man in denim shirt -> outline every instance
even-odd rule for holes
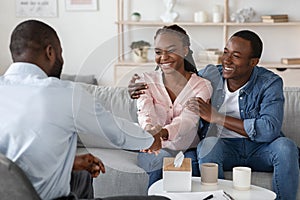
[[[283,83],[280,77],[267,69],[257,66],[262,52],[262,42],[256,34],[250,31],[244,30],[236,33],[230,38],[224,50],[222,58],[222,65],[215,66],[209,65],[198,73],[211,81],[214,91],[211,102],[205,102],[201,99],[197,98],[190,100],[188,107],[193,111],[198,113],[204,121],[201,128],[204,139],[198,144],[197,153],[199,165],[208,162],[214,162],[219,164],[219,178],[224,178],[224,171],[228,171],[237,166],[248,166],[254,171],[273,172],[273,189],[277,195],[277,199],[296,199],[299,175],[298,152],[297,147],[294,142],[283,136],[281,129],[283,118],[284,99],[283,92]]]

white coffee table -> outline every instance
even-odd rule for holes
[[[183,192],[187,195],[187,199],[188,199],[188,195],[193,193],[194,192],[204,192],[211,191],[222,190],[226,192],[232,196],[235,200],[273,200],[276,198],[276,194],[274,192],[264,188],[252,185],[251,186],[250,190],[244,191],[237,190],[233,188],[231,180],[218,179],[218,184],[213,186],[209,186],[201,184],[201,178],[199,177],[192,177],[192,191],[190,192]],[[150,186],[148,193],[150,195],[155,195],[168,196],[169,192],[163,191],[163,180],[161,179]],[[172,200],[174,199],[173,197]]]

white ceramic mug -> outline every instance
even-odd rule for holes
[[[203,163],[200,168],[201,176],[201,183],[204,185],[216,185],[218,181],[218,164],[214,163]]]
[[[233,187],[238,190],[249,190],[251,185],[251,168],[247,167],[234,167],[233,170]]]
[[[204,23],[202,22],[207,22],[207,15],[205,11],[197,11],[199,12],[195,12],[194,15],[194,21],[197,22]]]
[[[222,21],[222,14],[217,12],[215,13],[213,13],[213,20],[211,20],[215,23],[218,23]]]

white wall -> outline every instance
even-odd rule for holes
[[[117,58],[117,26],[115,23],[117,16],[116,9],[117,0],[99,0],[99,11],[75,12],[66,11],[65,6],[65,0],[57,0],[58,4],[58,17],[52,18],[42,18],[41,20],[46,22],[53,26],[57,31],[61,39],[65,61],[63,73],[76,74],[94,74],[98,77],[100,84],[113,84],[113,64]],[[262,60],[267,61],[279,61],[281,57],[300,57],[300,27],[276,27],[272,28],[260,27],[254,27],[255,31],[261,35],[265,45]],[[253,7],[257,13],[256,21],[261,14],[287,12],[291,20],[300,20],[300,15],[299,11],[300,5],[300,0],[242,0],[229,0],[231,13],[241,8]],[[25,18],[15,18],[15,0],[1,0],[0,5],[0,44],[1,48],[0,59],[0,73],[4,72],[11,62],[8,46],[10,34],[14,27],[21,21],[25,20]],[[217,27],[194,27],[187,30],[192,37],[195,48],[205,48],[212,47],[223,48],[222,37],[222,29]],[[174,9],[181,14],[179,20],[184,21],[192,21],[194,11],[202,10],[211,11],[214,4],[223,4],[223,0],[178,0]],[[164,10],[164,6],[161,0],[131,0],[132,4],[127,7],[126,16],[135,11],[142,13],[142,18],[148,20],[158,20],[160,15]],[[130,40],[145,39],[152,43],[154,32],[158,27],[152,27],[152,29],[145,34],[136,33],[130,36]],[[250,28],[248,27],[230,28],[230,34],[241,28]],[[128,51],[129,42],[126,47]]]
[[[117,31],[117,27],[115,24],[117,14],[116,7],[116,0],[98,0],[99,7],[98,11],[66,11],[65,6],[65,0],[57,0],[58,8],[58,17],[52,18],[38,18],[41,20],[49,24],[55,28],[61,40],[63,50],[63,54],[65,62],[63,73],[76,74],[100,74],[105,63],[93,63],[87,67],[84,64],[89,58],[93,51],[109,41],[116,44],[108,46],[111,48],[101,54],[96,56],[106,58],[108,53],[112,57],[117,57],[117,43],[111,40],[116,37]],[[9,51],[9,43],[10,35],[14,27],[20,22],[26,20],[26,18],[16,18],[15,11],[15,0],[1,0],[0,5],[0,44],[1,48],[0,59],[0,73],[3,73],[12,62]],[[111,77],[107,76],[108,80],[113,78],[112,74]]]

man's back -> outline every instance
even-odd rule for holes
[[[36,73],[34,67],[32,72],[25,74],[23,70],[19,70],[23,67],[19,64],[18,68],[11,68],[0,80],[0,92],[2,96],[0,100],[1,105],[0,109],[2,114],[0,117],[0,149],[2,153],[15,162],[29,175],[29,179],[33,182],[34,186],[42,198],[51,198],[47,192],[52,191],[52,195],[56,192],[58,197],[69,194],[69,187],[70,176],[74,158],[69,155],[75,155],[77,137],[75,133],[72,115],[72,89],[69,83],[60,81],[56,79],[44,77],[42,71]],[[26,64],[26,70],[32,69]]]
[[[0,78],[0,92],[2,96],[0,100],[1,107],[0,112],[7,114],[0,117],[0,152],[5,155],[21,167],[26,173],[37,191],[43,199],[58,197],[69,194],[69,184],[75,155],[77,139],[77,133],[81,133],[86,135],[86,139],[95,141],[95,145],[99,141],[100,147],[103,143],[108,143],[117,148],[131,149],[133,150],[149,148],[153,142],[153,136],[146,132],[138,126],[125,120],[114,116],[109,112],[105,110],[103,106],[80,86],[72,82],[66,81],[62,81],[56,78],[48,78],[46,74],[37,66],[29,63],[13,63],[3,77]]]

